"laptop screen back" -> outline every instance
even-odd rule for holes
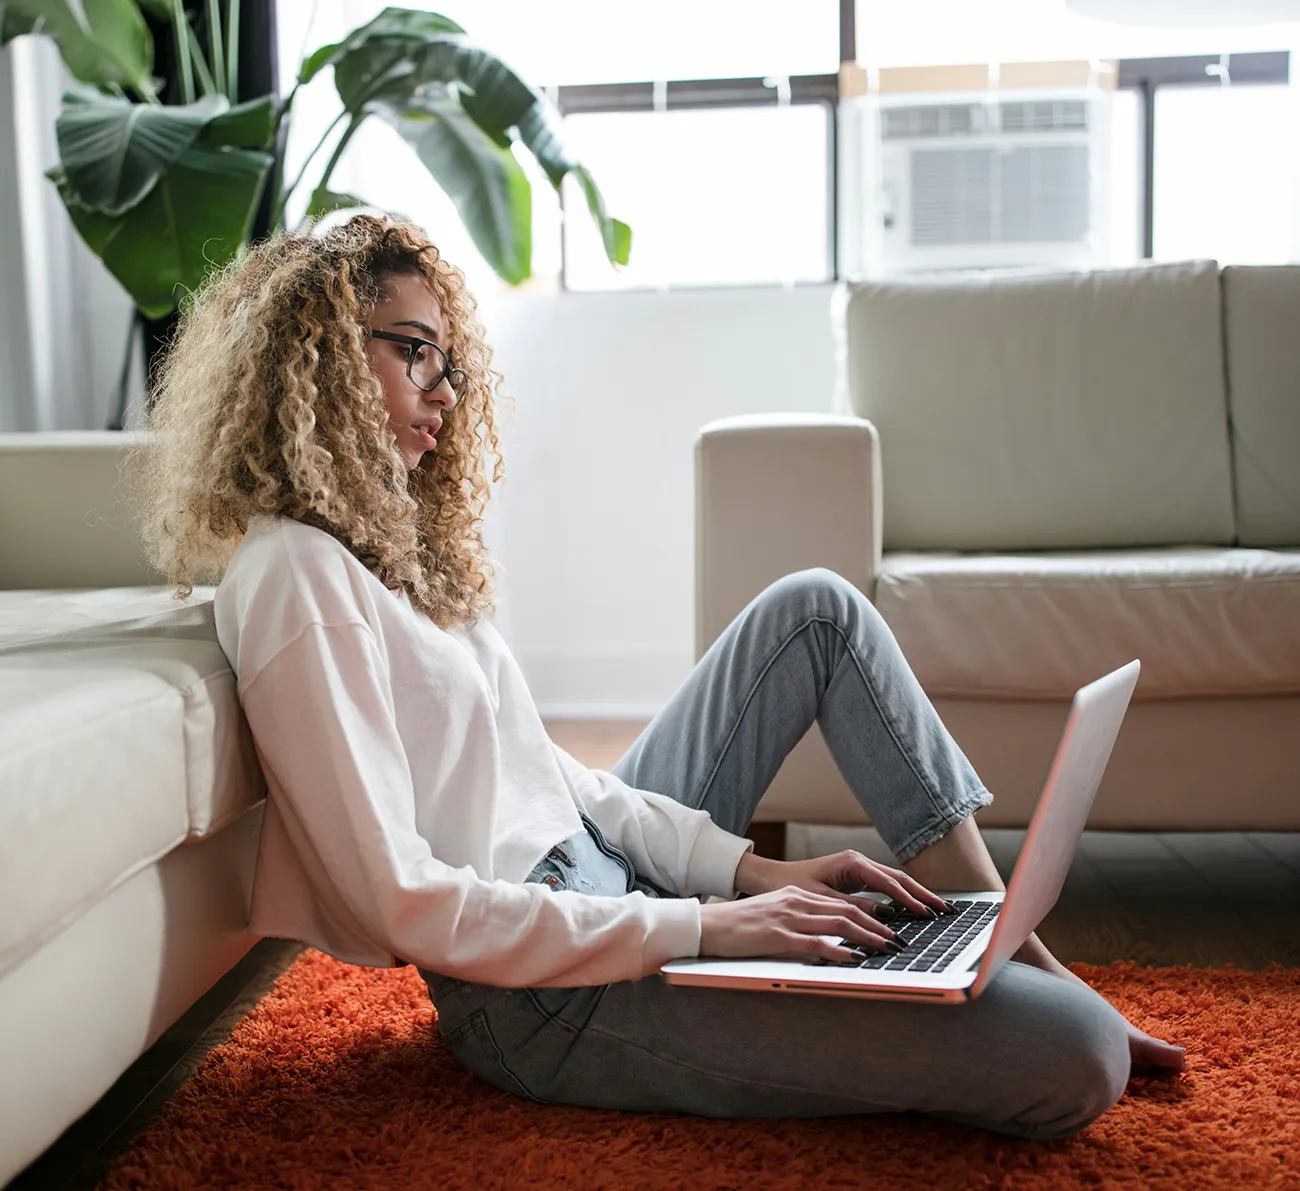
[[[978,996],[1004,964],[1022,945],[1055,904],[1076,849],[1139,675],[1140,665],[1136,659],[1077,691],[1049,775],[1033,816],[995,928],[969,996]]]

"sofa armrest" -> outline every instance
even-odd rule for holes
[[[697,661],[736,615],[765,587],[788,573],[814,567],[833,569],[873,599],[882,550],[882,506],[880,449],[878,432],[869,420],[847,414],[747,414],[718,420],[701,427],[695,443],[695,655]]]
[[[148,437],[149,431],[86,430],[0,433],[0,589],[79,588],[155,585],[165,582],[164,577],[147,566],[140,552],[136,525],[119,499],[123,485],[120,468],[128,450]]]

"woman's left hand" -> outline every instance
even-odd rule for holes
[[[915,912],[925,914],[928,908],[942,914],[951,910],[943,898],[924,887],[903,870],[878,863],[853,850],[846,850],[834,854],[800,861],[778,861],[749,852],[742,856],[735,875],[736,893],[757,894],[788,886],[794,886],[812,892],[837,897],[874,912],[871,900],[851,895],[863,891],[882,892]]]

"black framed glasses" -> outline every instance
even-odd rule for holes
[[[407,345],[407,376],[417,387],[426,392],[433,391],[446,377],[458,400],[464,396],[468,381],[467,374],[462,370],[453,366],[447,353],[434,342],[423,338],[379,330],[369,330],[370,337],[379,338]]]

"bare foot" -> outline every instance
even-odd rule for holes
[[[1173,1045],[1143,1032],[1130,1022],[1128,1028],[1131,1065],[1133,1069],[1171,1069],[1175,1071],[1182,1071],[1186,1069],[1185,1048]]]
[[[1132,1070],[1164,1069],[1182,1071],[1186,1069],[1185,1048],[1168,1043],[1144,1032],[1126,1019]],[[1037,966],[1049,972],[1092,988],[1083,979],[1056,960],[1034,936],[1012,957],[1018,961]]]

